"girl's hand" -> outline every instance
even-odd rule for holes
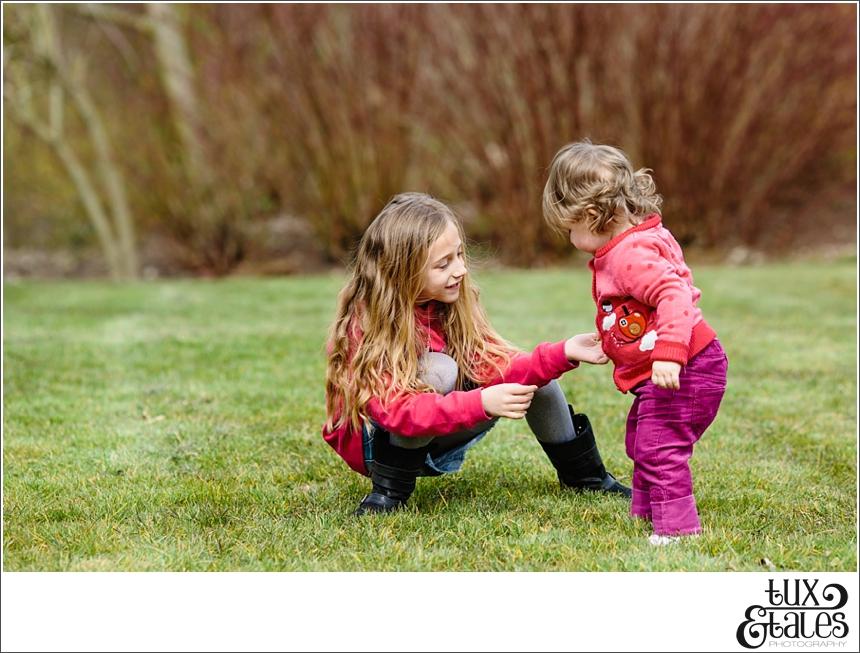
[[[600,365],[607,363],[609,359],[603,351],[600,338],[597,333],[578,334],[565,342],[565,354],[569,361],[577,361]]]
[[[490,386],[482,389],[481,394],[482,405],[486,414],[498,417],[507,417],[513,419],[519,419],[524,416],[538,387],[534,385],[523,385],[516,383],[508,383]]]
[[[681,366],[679,363],[672,361],[654,361],[652,365],[652,375],[651,379],[654,384],[662,388],[671,389],[680,389],[679,377]]]

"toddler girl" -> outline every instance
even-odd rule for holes
[[[596,323],[604,351],[614,364],[614,381],[619,390],[636,396],[627,419],[626,449],[634,463],[631,514],[652,521],[654,533],[649,539],[653,545],[677,541],[677,536],[699,533],[701,528],[693,491],[689,462],[695,444],[715,418],[726,387],[727,359],[714,331],[703,318],[697,303],[702,293],[695,287],[678,242],[662,224],[660,209],[662,201],[647,170],[635,171],[622,150],[585,141],[567,145],[554,156],[543,195],[543,215],[552,228],[569,233],[571,243],[578,249],[594,254],[589,266],[593,274],[592,293],[597,309]]]

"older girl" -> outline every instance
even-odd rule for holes
[[[525,419],[554,466],[563,486],[631,496],[630,491],[604,469],[587,417],[573,412],[555,379],[583,362],[602,364],[607,361],[594,334],[584,334],[554,343],[542,343],[527,355],[503,340],[489,324],[467,271],[461,224],[451,209],[425,194],[405,193],[394,197],[371,223],[361,239],[348,282],[339,295],[337,313],[329,336],[326,393],[327,420],[322,435],[352,469],[371,478],[373,490],[363,498],[355,513],[386,512],[404,507],[419,477],[454,472],[461,467],[466,451],[484,436],[500,417]]]

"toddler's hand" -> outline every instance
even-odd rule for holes
[[[654,384],[662,388],[680,389],[679,377],[681,366],[679,363],[672,361],[654,361],[652,365],[652,375],[651,379]]]
[[[534,385],[524,385],[516,383],[507,383],[486,387],[481,390],[482,405],[486,414],[499,417],[507,417],[513,419],[519,419],[524,416],[538,387]]]
[[[606,364],[609,360],[603,351],[598,333],[587,333],[585,334],[580,334],[568,339],[565,343],[565,354],[569,361],[579,361],[599,365]]]

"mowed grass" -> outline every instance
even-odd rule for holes
[[[629,517],[624,500],[561,491],[551,467],[524,422],[504,420],[470,454],[461,473],[420,480],[408,512],[357,519],[350,515],[370,481],[350,471],[322,439],[325,334],[343,275],[277,279],[182,280],[127,284],[66,282],[9,284],[5,286],[3,429],[3,549],[5,570],[339,570],[529,570],[847,571],[856,569],[856,261],[801,263],[736,268],[698,267],[695,272],[705,314],[720,336],[730,360],[729,387],[719,417],[696,448],[692,465],[704,534],[675,547],[653,548],[647,544],[648,526]],[[477,271],[485,305],[498,331],[523,348],[592,329],[593,313],[587,269],[542,271]],[[624,453],[624,422],[631,398],[613,389],[610,366],[576,369],[561,380],[569,400],[592,418],[607,468],[629,483],[632,465]]]

